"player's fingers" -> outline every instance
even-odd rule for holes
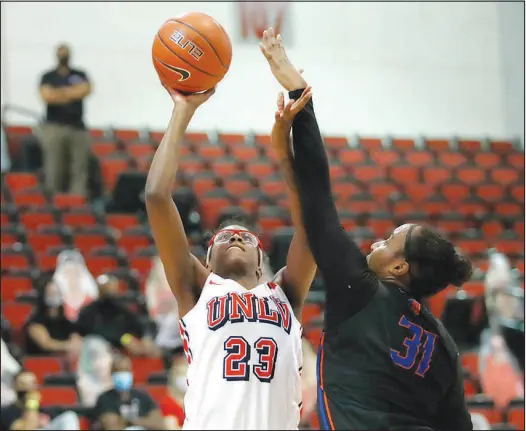
[[[162,86],[163,84],[163,86],[167,91],[170,95],[175,95],[176,93],[176,91],[163,83]]]
[[[285,107],[284,112],[290,112],[293,105],[294,105],[295,101],[294,99],[290,99],[287,103]]]
[[[281,111],[283,111],[284,107],[284,96],[283,92],[279,92],[278,94],[277,103],[278,109]]]
[[[276,41],[278,45],[282,45],[282,39],[281,34],[278,34],[276,37]]]
[[[271,55],[268,51],[266,47],[263,43],[260,43],[260,49],[263,54],[267,60],[271,60],[272,56]]]
[[[292,111],[296,112],[304,108],[304,107],[308,102],[311,99],[312,95],[311,87],[307,87],[304,91],[301,96],[294,104],[291,108]]]
[[[168,89],[168,91],[173,98],[181,100],[186,100],[187,98],[187,96],[176,90],[172,89]]]
[[[307,86],[304,90],[302,94],[305,94],[311,91],[312,90],[312,86],[308,85]]]
[[[305,106],[311,98],[311,93],[308,94],[299,99],[291,109],[292,110],[296,112],[299,111],[305,107]]]

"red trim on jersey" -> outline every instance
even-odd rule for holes
[[[324,348],[325,332],[322,332],[320,343],[321,354],[320,355],[320,364],[319,371],[320,387],[322,391],[323,395],[323,399],[322,401],[325,408],[330,426],[331,429],[334,430],[336,429],[333,422],[332,417],[329,406],[327,396],[324,390],[323,376],[324,362]]]

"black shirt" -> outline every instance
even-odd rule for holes
[[[116,347],[121,347],[120,339],[123,335],[128,333],[142,339],[146,334],[146,328],[139,315],[135,314],[115,299],[97,299],[81,309],[76,323],[79,332],[81,336],[92,335],[99,335]]]
[[[472,430],[472,424],[465,403],[460,359],[455,344],[441,323],[420,304],[393,284],[381,282],[368,267],[366,259],[357,246],[341,227],[331,193],[328,161],[314,112],[313,104],[311,100],[294,120],[292,129],[294,154],[293,167],[298,185],[303,221],[311,250],[324,279],[326,288],[326,305],[323,341],[320,346],[318,370],[318,404],[320,423],[324,429],[397,429]],[[290,99],[299,99],[302,90],[289,93]]]
[[[38,355],[55,354],[55,352],[49,352],[41,349],[41,347],[29,336],[28,331],[30,324],[40,324],[45,327],[48,332],[50,337],[59,341],[65,341],[69,339],[71,335],[77,332],[75,324],[69,321],[64,315],[54,318],[44,313],[39,313],[30,317],[24,328],[26,343],[26,353],[33,355]]]
[[[48,104],[46,112],[46,119],[48,123],[52,123],[71,126],[75,128],[81,129],[85,128],[83,120],[83,100],[77,100],[67,104],[54,105]],[[48,85],[54,88],[60,88],[75,85],[83,82],[87,82],[88,78],[85,72],[76,69],[72,69],[65,75],[59,74],[56,68],[45,73],[41,79],[40,86]]]
[[[15,404],[10,404],[1,408],[0,418],[0,422],[2,427],[2,431],[9,431],[14,422],[22,416],[23,412],[21,408]]]
[[[93,420],[99,420],[104,413],[115,413],[122,417],[128,421],[147,416],[153,411],[159,408],[148,393],[138,389],[132,388],[129,394],[125,395],[113,389],[106,391],[99,396],[92,412]]]

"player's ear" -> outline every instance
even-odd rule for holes
[[[407,274],[409,270],[409,265],[405,260],[401,259],[393,262],[389,269],[390,276],[391,275],[397,277],[401,277]]]

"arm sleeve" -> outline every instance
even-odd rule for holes
[[[311,251],[322,274],[326,285],[327,303],[327,317],[336,320],[352,315],[365,307],[378,288],[378,279],[368,268],[366,259],[357,245],[341,227],[335,204],[332,197],[330,182],[329,164],[315,115],[312,99],[295,118],[292,126],[294,158],[293,167],[297,181],[303,220]],[[289,93],[290,99],[299,99],[303,90],[296,90]]]

